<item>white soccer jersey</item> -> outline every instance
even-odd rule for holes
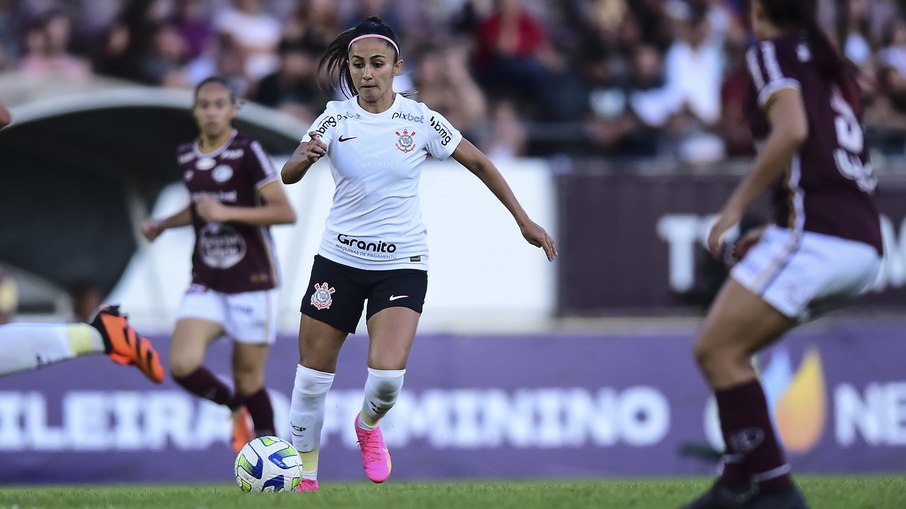
[[[359,106],[355,98],[344,101],[331,101],[310,129],[321,134],[321,139],[326,145],[336,189],[319,252],[321,256],[346,265],[367,270],[388,270],[404,268],[428,270],[428,250],[425,226],[422,221],[418,193],[422,165],[429,153],[437,159],[445,159],[451,155],[462,139],[462,135],[441,115],[423,104],[397,94],[393,104],[387,111],[377,114],[367,112]]]

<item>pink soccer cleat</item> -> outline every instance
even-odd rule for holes
[[[304,492],[317,492],[319,489],[319,485],[317,480],[307,479],[304,478],[300,480],[300,484],[296,487],[295,492],[299,493]]]
[[[357,415],[355,421],[355,429],[366,475],[373,483],[382,483],[389,477],[392,466],[391,458],[383,438],[380,428],[378,427],[371,431],[363,429],[359,425],[359,416]]]

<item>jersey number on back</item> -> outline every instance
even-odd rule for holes
[[[864,148],[864,134],[857,118],[848,102],[844,99],[837,89],[833,91],[831,102],[831,107],[836,115],[834,121],[838,147],[835,151],[834,156],[838,170],[843,176],[854,181],[863,192],[872,193],[878,184],[870,163],[863,164],[860,156]]]

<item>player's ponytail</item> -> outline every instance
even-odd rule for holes
[[[829,81],[833,81],[837,83],[845,99],[858,115],[861,110],[861,95],[857,84],[851,72],[852,64],[840,54],[831,42],[817,20],[815,0],[801,0],[790,4],[798,6],[801,24],[808,38],[815,63],[822,75]]]
[[[373,35],[385,40],[394,51],[394,63],[399,60],[400,56],[398,39],[393,30],[382,22],[381,18],[374,16],[370,16],[357,26],[346,30],[339,34],[328,46],[319,64],[319,71],[324,71],[330,86],[340,89],[348,98],[358,94],[348,66],[348,56],[349,46],[353,40],[364,35]]]
[[[808,41],[813,61],[820,73],[826,80],[836,82],[847,101],[857,113],[861,110],[861,100],[858,87],[851,73],[852,66],[837,50],[831,42],[818,22],[816,11],[816,0],[760,0],[761,4],[765,10],[768,18],[776,25],[782,27],[797,27],[804,31]]]

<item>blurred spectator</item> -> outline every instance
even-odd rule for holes
[[[863,118],[866,130],[870,135],[873,147],[879,150],[886,155],[903,155],[906,151],[906,91],[906,76],[896,67],[886,64],[878,69],[877,76],[878,92],[870,103],[866,107]]]
[[[290,40],[300,40],[304,38],[318,40],[325,48],[341,30],[346,29],[340,25],[339,18],[338,3],[333,0],[300,0],[293,16],[288,22],[284,29],[283,38]],[[355,25],[361,21],[360,19]]]
[[[187,50],[185,41],[174,24],[164,23],[157,26],[153,37],[151,49],[148,56],[145,60],[143,81],[150,84],[184,88],[189,88],[181,72],[182,65],[185,63]]]
[[[492,104],[490,117],[478,131],[476,137],[480,149],[484,152],[497,164],[516,158],[525,156],[527,151],[527,134],[526,129],[513,102],[505,99],[499,99]]]
[[[291,114],[305,123],[312,123],[325,107],[330,95],[319,86],[318,75],[319,60],[327,47],[314,33],[303,38],[291,40],[284,39],[279,45],[280,65],[278,70],[261,80],[252,99],[257,102],[268,107],[277,108]]]
[[[414,84],[418,94],[418,100],[444,115],[452,124],[457,126],[463,133],[470,133],[487,115],[486,102],[483,92],[470,75],[466,50],[459,44],[442,42],[438,45],[432,46],[419,56],[417,67],[414,77]]]
[[[17,35],[13,28],[17,24],[18,20],[15,4],[13,0],[0,0],[0,71],[11,68],[18,52]]]
[[[845,38],[843,50],[845,56],[857,65],[863,65],[867,63],[872,55],[870,12],[869,0],[847,0],[846,5],[846,13]]]
[[[714,161],[723,157],[723,143],[714,132],[720,117],[721,97],[720,92],[724,70],[724,57],[717,37],[712,34],[707,4],[701,1],[687,3],[673,2],[674,7],[671,13],[674,17],[677,37],[665,55],[665,74],[668,87],[675,96],[674,115],[668,127],[668,135],[674,139],[676,154],[685,161],[698,163]]]
[[[494,97],[509,96],[520,97],[521,106],[529,107],[539,103],[548,110],[539,113],[549,113],[555,102],[554,74],[563,70],[565,65],[563,58],[554,51],[540,22],[523,8],[520,0],[495,0],[493,14],[480,23],[476,36],[476,51],[475,60],[478,80]]]
[[[143,83],[147,82],[145,60],[150,57],[158,28],[168,14],[160,0],[130,0],[126,5],[108,34],[95,65],[95,70],[102,74]]]
[[[895,67],[902,74],[906,75],[906,21],[899,17],[889,20],[885,27],[882,39],[882,47],[879,53],[879,59],[883,65]]]
[[[666,50],[673,41],[673,34],[670,19],[665,9],[665,4],[669,3],[662,0],[632,0],[627,3],[642,32],[642,43],[652,45],[662,51]],[[606,2],[610,0],[598,0]]]
[[[661,154],[664,144],[663,129],[671,118],[671,112],[675,110],[675,96],[668,88],[663,77],[661,55],[654,46],[644,45],[633,50],[631,70],[628,80],[608,79],[592,90],[590,96],[592,116],[587,127],[591,141],[599,151],[612,156],[635,157],[652,157]]]
[[[240,50],[235,44],[232,38],[222,34],[215,37],[209,44],[208,49],[197,58],[188,63],[183,70],[183,78],[189,87],[193,87],[208,77],[216,75],[221,77],[229,82],[232,89],[238,96],[246,96],[253,84],[248,78],[245,72],[245,61]]]
[[[228,37],[244,62],[244,72],[250,80],[256,81],[273,72],[277,69],[279,63],[276,51],[281,37],[281,26],[278,20],[265,11],[261,0],[234,0],[234,5],[216,15],[214,24],[218,32]]]
[[[207,47],[214,34],[214,30],[202,0],[176,0],[175,13],[172,21],[183,40],[185,58],[189,60],[199,57]]]
[[[51,10],[39,19],[35,20],[27,30],[25,36],[25,52],[19,64],[19,70],[27,74],[43,76],[52,76],[70,79],[86,78],[90,73],[90,68],[87,61],[73,55],[69,52],[71,29],[70,20],[62,10]]]

